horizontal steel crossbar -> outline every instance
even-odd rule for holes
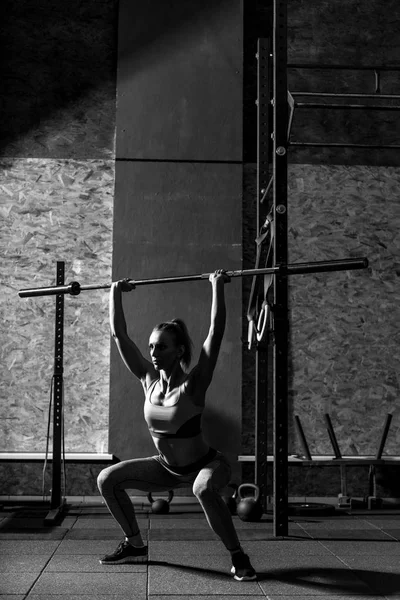
[[[232,278],[236,277],[255,276],[267,274],[292,275],[349,270],[363,269],[368,267],[368,260],[366,257],[357,259],[349,259],[300,263],[290,264],[283,266],[244,270],[226,271],[227,275]],[[77,295],[82,291],[102,289],[110,289],[112,284],[99,284],[81,285],[77,282],[73,282],[68,285],[26,289],[20,290],[19,295],[21,298],[28,297],[66,294]],[[192,275],[139,280],[130,279],[129,282],[137,286],[183,282],[201,280],[208,280],[211,273],[204,273]]]
[[[376,93],[372,94],[360,93],[339,93],[317,92],[313,92],[291,91],[291,95],[295,97],[299,96],[310,97],[335,98],[339,98],[343,99],[352,98],[354,99],[359,98],[363,99],[386,100],[396,100],[400,99],[400,95],[396,94],[384,94]]]
[[[360,109],[367,110],[390,111],[396,111],[400,110],[400,106],[377,105],[359,104],[347,104],[327,103],[307,102],[303,103],[295,102],[295,108],[306,109]]]
[[[384,149],[391,150],[396,149],[396,150],[400,149],[400,145],[396,144],[371,144],[351,143],[341,142],[337,143],[311,142],[304,142],[290,141],[289,147],[300,147],[341,148],[348,148],[371,149]]]
[[[352,65],[327,64],[309,63],[288,63],[286,68],[293,69],[310,69],[343,70],[366,71],[400,71],[400,65],[358,65],[360,66]]]

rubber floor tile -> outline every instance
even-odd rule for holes
[[[290,554],[277,556],[276,555],[268,556],[260,554],[250,554],[251,563],[257,572],[272,572],[283,569],[287,570],[300,569],[338,569],[336,568],[345,569],[346,567],[341,560],[334,556],[317,556],[313,555],[303,556],[299,555],[295,556]]]
[[[253,555],[259,554],[263,556],[274,556],[278,557],[283,556],[331,556],[330,550],[326,548],[318,541],[306,539],[293,540],[276,538],[268,541],[247,541],[242,545],[247,553]]]
[[[318,542],[328,550],[336,555],[342,557],[349,556],[359,556],[365,554],[371,556],[375,555],[379,556],[386,555],[384,556],[400,555],[400,543],[397,541],[392,539],[388,539],[384,541],[374,541],[364,542],[363,540],[357,541],[324,541]]]
[[[146,587],[147,575],[144,573],[95,573],[45,573],[40,576],[29,595],[44,594],[60,594],[69,599],[74,595],[80,595],[84,594],[93,596],[113,594],[131,594],[131,599],[146,600]]]
[[[387,556],[373,556],[364,554],[363,556],[350,556],[342,557],[342,561],[352,569],[360,569],[369,570],[377,572],[382,572],[382,575],[387,572],[394,573],[398,573],[400,579],[400,561],[399,556]]]
[[[15,518],[5,519],[0,525],[0,532],[6,530],[35,529],[39,529],[45,527],[44,518]],[[77,518],[75,517],[66,517],[56,524],[52,525],[51,528],[55,528],[60,527],[67,529],[71,527],[76,522]],[[50,529],[50,527],[46,528]]]
[[[246,594],[244,589],[242,595],[235,595],[230,594],[225,598],[228,600],[257,600],[265,599],[265,595],[261,593],[261,591],[257,594],[252,593]],[[152,595],[150,600],[184,600],[183,595]],[[213,595],[191,595],[187,597],[187,600],[215,600],[217,596]],[[240,585],[242,585],[246,588],[247,584],[244,582]],[[338,600],[337,596],[335,600]],[[293,598],[289,599],[293,600]]]
[[[182,510],[178,510],[170,509],[170,512],[168,513],[168,517],[173,519],[180,520],[190,519],[191,521],[200,520],[204,520],[205,516],[203,510],[201,509],[197,512],[190,512]],[[155,521],[167,518],[165,514],[159,514],[150,512],[148,516],[151,521]]]
[[[224,570],[195,567],[155,566],[149,565],[149,592],[150,596],[167,594],[169,595],[174,594],[189,598],[194,595],[228,596],[238,594],[238,587],[245,585],[247,594],[256,594],[260,595],[260,588],[257,582],[239,582],[234,580],[232,575]]]
[[[373,526],[379,528],[386,529],[390,528],[391,529],[400,529],[400,520],[399,518],[395,519],[393,517],[391,518],[383,519],[385,518],[374,519],[370,519],[367,518],[363,521]]]
[[[312,566],[283,569],[269,569],[263,572],[258,571],[258,577],[261,588],[270,599],[273,595],[296,597],[300,595],[305,595],[310,597],[332,595],[342,595],[346,597],[349,595],[357,595],[361,594],[368,595],[372,591],[366,582],[361,579],[351,570],[345,567],[336,568]]]
[[[35,554],[46,554],[50,557],[53,553],[60,546],[60,541],[51,541],[43,540],[39,541],[33,540],[5,540],[0,538],[0,556],[4,555],[19,554],[21,553],[34,555]]]
[[[28,528],[31,529],[35,529],[44,527],[44,518],[33,518],[27,519],[21,518],[11,517],[4,520],[0,525],[0,532],[11,529],[13,530],[24,529]]]
[[[170,558],[174,558],[177,556],[200,556],[198,555],[218,556],[227,552],[225,546],[219,541],[153,541],[149,543],[149,559],[160,560],[167,560]]]
[[[370,589],[376,594],[380,594],[391,599],[396,595],[400,595],[400,574],[397,572],[393,573],[379,568],[375,569],[367,567],[368,568],[354,568],[352,572],[369,586]]]
[[[59,528],[59,527],[57,528],[45,528],[31,529],[11,531],[0,531],[0,546],[3,540],[61,540],[68,533],[68,529]]]
[[[125,537],[120,529],[99,529],[101,528],[95,529],[77,529],[73,528],[75,529],[70,530],[65,537],[65,539],[72,540],[118,540],[120,541]],[[146,537],[146,529],[142,530],[142,536],[144,540]]]
[[[263,540],[268,541],[276,539],[272,530],[273,529],[244,529],[239,532],[238,533],[240,540],[255,540]],[[298,539],[311,539],[307,532],[299,531],[295,537],[292,533],[291,537]]]
[[[392,538],[398,540],[400,540],[400,528],[396,529],[390,528],[384,528],[386,529],[382,529],[382,532],[386,534]]]
[[[79,509],[80,514],[83,515],[88,515],[92,516],[97,515],[101,515],[109,516],[110,514],[108,507],[104,505],[99,505],[91,506],[83,503]]]
[[[389,540],[390,536],[379,530],[374,529],[366,530],[340,530],[338,529],[334,530],[310,529],[306,529],[306,533],[316,540],[344,540],[353,541],[357,540],[368,541],[382,541]]]
[[[209,529],[209,526],[203,514],[203,519],[178,519],[170,517],[166,517],[162,519],[150,519],[150,529]]]
[[[2,594],[27,594],[29,590],[37,579],[41,573],[12,573],[7,573],[1,574],[0,583],[0,599]]]
[[[99,593],[93,594],[88,593],[82,594],[69,594],[68,596],[59,594],[30,594],[26,597],[21,597],[25,600],[68,600],[92,600],[145,600],[146,596],[143,596],[142,591],[137,596],[135,590],[131,590],[130,592],[122,593],[100,594]],[[14,596],[10,596],[7,600],[19,600],[19,597]],[[0,600],[6,600],[3,596],[0,596]],[[182,596],[179,600],[183,600]]]
[[[310,600],[311,597],[314,600],[385,600],[384,596],[380,595],[370,594],[367,595],[339,594],[332,595],[329,593],[322,595],[313,595],[309,594],[305,595],[300,594],[292,595],[283,595],[279,593],[268,593],[267,596],[268,600]],[[395,599],[391,598],[391,600],[397,600]]]
[[[55,556],[64,555],[91,555],[96,556],[99,558],[114,551],[122,540],[124,536],[120,536],[118,539],[112,540],[63,540],[59,545],[55,553]]]
[[[164,529],[150,529],[148,532],[148,539],[162,541],[160,540],[171,541],[177,540],[179,541],[208,540],[212,541],[214,540],[219,540],[215,533],[209,528],[205,529],[201,528],[175,529],[171,528],[167,529],[163,528]]]
[[[163,567],[187,571],[189,573],[193,572],[210,573],[216,572],[229,575],[232,564],[230,554],[226,551],[217,556],[215,555],[211,556],[204,554],[193,555],[193,554],[185,556],[181,554],[179,555],[171,556],[163,560],[149,559],[149,566],[161,566]]]
[[[359,530],[377,530],[372,523],[357,520],[347,521],[341,521],[317,522],[310,520],[308,521],[297,524],[302,528],[307,530],[309,528],[317,530]]]
[[[122,532],[117,522],[112,518],[106,518],[96,519],[84,517],[81,517],[74,523],[73,528],[74,530],[79,529],[90,529],[95,530],[114,529],[120,532]],[[138,519],[138,524],[141,529],[148,526],[148,519]]]
[[[97,572],[101,573],[130,572],[147,572],[147,564],[105,565],[100,564],[99,560],[101,556],[93,555],[58,555],[53,557],[45,568],[45,572],[67,572],[80,573]]]
[[[7,556],[5,555],[0,555],[0,574],[7,573],[17,573],[28,572],[39,573],[46,565],[49,560],[49,555],[31,554],[11,554]]]

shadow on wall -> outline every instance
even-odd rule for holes
[[[1,103],[3,116],[0,128],[1,145],[0,154],[6,156],[67,158],[71,156],[75,158],[83,157],[98,158],[111,155],[114,143],[118,14],[118,0],[71,0],[67,2],[54,0],[50,3],[43,0],[2,0],[0,11],[0,27],[4,49],[0,70],[2,85]],[[125,22],[120,25],[132,29],[132,35],[122,37],[129,40],[129,47],[119,48],[121,57],[133,56],[133,66],[136,60],[148,63],[151,59],[151,49],[161,37],[168,35],[173,40],[182,30],[186,38],[199,19],[204,20],[211,11],[217,11],[229,0],[177,0],[167,3],[163,0],[154,0],[143,3],[132,2],[132,22]]]

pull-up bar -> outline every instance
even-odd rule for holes
[[[265,268],[229,271],[225,272],[231,278],[236,277],[255,276],[269,274],[280,275],[282,276],[334,271],[363,269],[368,267],[368,258],[361,258],[359,259],[347,259],[332,261],[325,261],[291,264]],[[79,295],[81,291],[95,290],[100,289],[110,289],[112,284],[105,284],[101,285],[95,284],[81,286],[78,282],[72,282],[68,285],[26,289],[20,290],[19,295],[21,298],[28,297],[54,295],[62,294]],[[136,286],[172,283],[201,280],[209,279],[210,273],[192,275],[138,280],[132,279],[128,281]]]

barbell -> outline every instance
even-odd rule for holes
[[[270,274],[281,276],[305,274],[323,272],[363,269],[368,267],[368,258],[364,258],[300,263],[253,269],[226,271],[226,274],[231,278],[263,275]],[[103,289],[110,289],[112,284],[96,284],[82,285],[78,282],[74,281],[66,285],[25,289],[19,290],[19,294],[20,298],[63,294],[78,295],[83,291]],[[190,281],[207,280],[212,273],[204,273],[200,274],[155,278],[138,280],[130,279],[127,281],[136,287],[146,285],[177,283]]]

